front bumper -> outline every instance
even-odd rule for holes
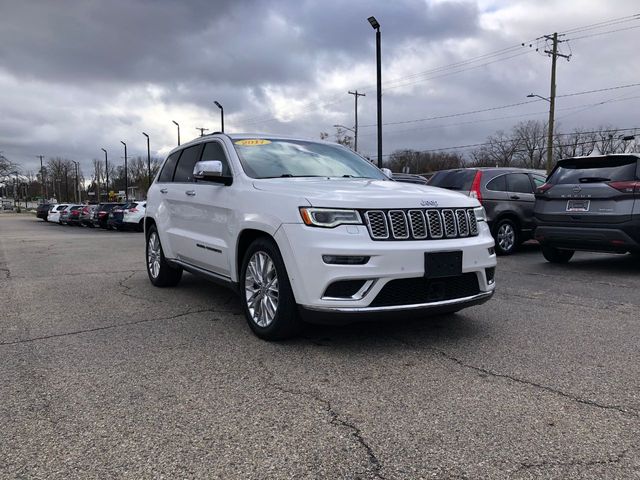
[[[488,250],[494,246],[494,241],[485,222],[479,222],[479,236],[473,237],[441,240],[381,241],[372,241],[365,226],[342,226],[331,229],[314,228],[299,224],[285,224],[276,232],[275,237],[283,255],[296,301],[303,310],[326,313],[365,314],[397,311],[434,310],[441,309],[456,310],[472,304],[481,303],[489,299],[495,287],[492,279],[487,279],[486,270],[496,267],[496,256]],[[471,295],[426,302],[403,303],[395,305],[371,306],[373,302],[389,281],[401,279],[422,279],[425,273],[425,252],[441,252],[446,251],[462,251],[462,274],[477,274],[479,291]],[[370,281],[365,288],[352,298],[338,298],[325,295],[327,288],[335,282],[344,280],[365,280]],[[323,260],[323,255],[359,255],[371,257],[365,265],[344,265],[326,264]]]

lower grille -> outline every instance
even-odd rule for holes
[[[382,289],[370,305],[371,307],[396,306],[429,303],[473,296],[480,293],[477,273],[470,272],[457,276],[434,279],[418,278],[398,279],[389,281]]]
[[[361,289],[364,284],[366,280],[341,280],[332,283],[328,286],[324,293],[323,297],[340,298],[350,298],[354,295]]]

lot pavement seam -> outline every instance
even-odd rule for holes
[[[44,340],[81,334],[94,332],[129,326],[153,322],[157,322],[174,319],[194,314],[209,312],[210,313],[223,313],[228,311],[208,308],[208,309],[193,310],[166,317],[147,319],[109,325],[87,329],[79,330],[57,334],[53,334],[25,339],[6,342],[0,342],[0,346],[6,346],[27,343]]]
[[[617,405],[613,405],[603,404],[596,401],[583,398],[576,395],[555,388],[517,377],[504,373],[496,372],[487,368],[477,366],[469,364],[442,350],[432,347],[425,347],[432,351],[464,368],[473,370],[477,372],[497,378],[501,378],[513,381],[513,382],[532,387],[554,394],[581,404],[605,410],[615,411],[636,418],[640,418],[640,412],[634,408]],[[412,347],[414,350],[419,351],[416,345],[404,339],[394,336],[392,338],[405,345]]]
[[[372,468],[374,476],[379,479],[386,480],[381,471],[383,467],[379,459],[373,449],[365,439],[361,430],[355,423],[342,418],[334,408],[330,401],[323,398],[316,392],[310,391],[306,391],[285,387],[275,381],[275,376],[273,372],[267,368],[264,360],[260,360],[260,364],[262,368],[267,374],[268,378],[264,383],[270,387],[287,394],[309,398],[322,405],[325,412],[329,414],[330,418],[330,424],[340,427],[348,428],[351,432],[351,435],[357,442],[367,453],[368,461]]]

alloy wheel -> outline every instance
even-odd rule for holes
[[[514,247],[515,243],[515,231],[513,226],[509,223],[505,223],[500,226],[497,235],[498,243],[503,252],[509,252]]]
[[[247,265],[245,276],[245,297],[250,316],[255,323],[261,327],[268,327],[273,321],[277,312],[279,297],[279,289],[277,273],[274,262],[266,252],[262,251],[257,251],[252,256]]]
[[[147,259],[148,265],[148,269],[152,277],[155,279],[157,278],[160,272],[161,248],[159,239],[157,234],[155,231],[150,234],[148,242]]]

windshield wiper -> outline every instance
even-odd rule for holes
[[[285,174],[277,175],[278,176],[261,177],[259,177],[263,179],[280,178],[294,178],[315,177],[325,177],[321,175],[295,175],[288,173],[283,173]]]
[[[606,182],[611,180],[610,178],[602,177],[583,177],[579,178],[579,183],[591,183],[602,182]]]

